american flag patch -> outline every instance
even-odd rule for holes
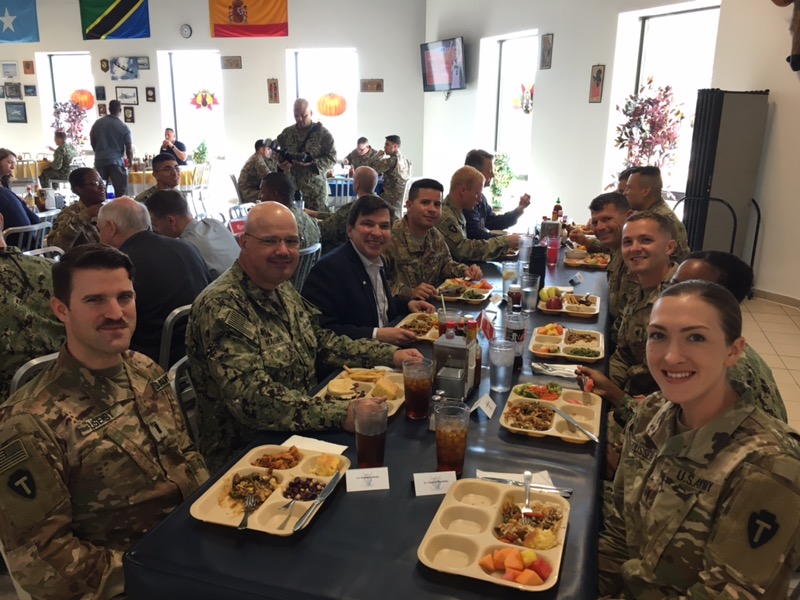
[[[0,448],[0,473],[4,472],[18,464],[28,459],[29,455],[21,440],[17,440]]]

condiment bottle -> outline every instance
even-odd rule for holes
[[[553,208],[552,215],[552,221],[559,221],[563,214],[563,210],[561,206],[560,198],[558,198],[556,203]]]
[[[32,187],[29,185],[27,188],[26,194],[24,198],[24,201],[28,208],[36,213],[36,206],[35,201],[32,194]]]
[[[482,357],[482,349],[478,341],[478,328],[477,321],[473,319],[467,320],[466,329],[466,335],[467,343],[474,341],[476,342],[475,372],[473,389],[479,387],[481,379]]]
[[[520,284],[510,284],[507,292],[509,308],[514,308],[521,307],[522,299],[522,290]]]
[[[429,405],[429,431],[435,431],[435,411],[436,405],[444,399],[447,393],[443,390],[435,390],[431,396],[431,399]]]
[[[521,307],[518,306],[513,308],[512,312],[508,314],[506,328],[505,339],[515,343],[515,355],[513,369],[516,372],[521,371],[522,367],[522,358],[524,350],[525,332],[525,320],[521,312]]]
[[[454,339],[455,337],[455,322],[453,321],[447,321],[446,326],[446,330],[445,335],[447,339]]]

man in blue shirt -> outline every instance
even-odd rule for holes
[[[89,134],[91,145],[95,153],[95,168],[104,180],[112,182],[116,196],[122,196],[127,194],[128,179],[127,170],[123,159],[126,155],[129,165],[133,162],[132,142],[130,129],[120,120],[121,104],[118,100],[111,100],[109,104],[109,114],[97,120],[92,127]]]

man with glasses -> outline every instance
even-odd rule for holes
[[[212,469],[218,469],[231,457],[255,439],[259,431],[293,431],[353,428],[352,401],[311,397],[310,392],[317,384],[317,365],[325,367],[392,365],[398,368],[406,359],[419,359],[423,356],[414,349],[403,350],[372,340],[353,340],[324,328],[319,323],[319,311],[301,298],[290,281],[299,261],[300,239],[294,217],[286,207],[274,202],[263,202],[249,211],[241,243],[241,253],[234,265],[200,294],[192,306],[187,333],[187,352],[198,405],[199,447]]]
[[[347,234],[349,241],[321,258],[311,271],[303,287],[302,296],[321,310],[320,324],[338,334],[348,336],[353,339],[373,339],[401,346],[408,346],[416,342],[416,335],[410,331],[387,325],[399,316],[413,312],[434,312],[434,308],[430,303],[391,295],[381,256],[390,243],[393,212],[384,200],[374,194],[359,198],[351,208],[347,224]]]
[[[54,221],[52,230],[47,238],[47,245],[59,247],[65,251],[77,245],[99,242],[99,235],[96,224],[97,218],[100,208],[106,199],[106,183],[95,169],[83,167],[76,169],[70,173],[69,178],[72,192],[78,196],[79,200],[65,207]]]
[[[153,175],[156,181],[156,184],[144,190],[135,197],[136,201],[143,203],[157,191],[177,189],[180,182],[180,169],[174,156],[162,153],[153,158]]]

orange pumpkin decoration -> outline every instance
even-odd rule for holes
[[[93,108],[95,104],[95,99],[93,95],[90,91],[84,89],[80,89],[73,92],[70,97],[70,101],[74,103],[84,110],[87,111]]]
[[[345,98],[339,94],[329,93],[322,96],[317,103],[317,108],[320,114],[333,117],[341,115],[345,112],[347,105]]]

